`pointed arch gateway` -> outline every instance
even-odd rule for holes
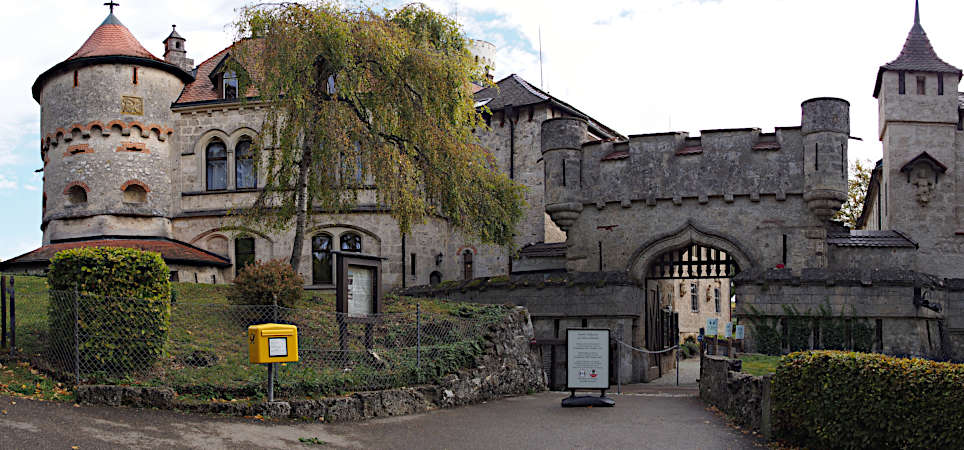
[[[731,277],[740,271],[752,268],[756,265],[746,251],[734,240],[721,233],[706,231],[691,222],[687,222],[684,226],[675,231],[648,241],[639,247],[631,257],[628,272],[635,281],[642,285],[650,278],[675,278],[684,273],[686,278],[690,278],[688,270],[681,266],[696,266],[697,261],[676,264],[671,255],[693,254],[694,259],[702,260],[702,269],[724,277]],[[654,270],[662,270],[662,276],[653,277]],[[698,274],[701,268],[693,267]],[[716,255],[712,254],[715,249]]]

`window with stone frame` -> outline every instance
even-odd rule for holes
[[[206,175],[206,182],[207,190],[223,190],[227,189],[227,156],[226,145],[220,139],[213,139],[206,147],[205,153]]]
[[[349,232],[341,235],[340,240],[340,247],[342,251],[349,252],[362,252],[362,241],[361,236],[356,233]]]
[[[699,311],[699,298],[697,284],[696,282],[691,282],[690,285],[691,309],[694,313]]]
[[[248,237],[240,237],[235,239],[235,267],[236,275],[239,274],[244,267],[255,262],[256,255],[255,250],[255,242],[254,238]]]
[[[249,189],[257,187],[257,169],[252,140],[247,137],[243,137],[236,146],[235,151],[236,181],[236,189]]]
[[[721,293],[720,288],[714,288],[714,293],[715,309],[716,313],[720,313],[721,311]]]
[[[332,242],[332,236],[324,233],[313,236],[311,241],[312,267],[312,284],[318,285],[329,284],[333,284],[333,265]]]
[[[926,95],[926,77],[921,75],[916,77],[917,93],[919,95]]]
[[[228,70],[221,74],[221,93],[223,99],[237,99],[239,94],[239,90],[238,77],[236,72]]]

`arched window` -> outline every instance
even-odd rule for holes
[[[215,139],[210,142],[206,148],[206,162],[207,190],[223,190],[227,188],[226,164],[227,160],[226,146],[222,141]]]
[[[430,285],[432,286],[436,286],[440,284],[442,280],[442,276],[440,272],[436,271],[433,271],[430,275]]]
[[[463,253],[463,259],[464,279],[468,280],[473,278],[473,253],[469,250],[465,250]]]
[[[67,193],[69,203],[74,205],[83,204],[87,202],[87,192],[82,186],[75,185],[70,188]]]
[[[252,142],[250,138],[244,137],[238,143],[235,150],[236,178],[236,185],[237,189],[253,188],[257,187],[257,174],[254,156],[254,150],[252,146]]]
[[[225,71],[222,76],[222,94],[224,99],[236,99],[238,96],[239,85],[238,84],[238,78],[236,72],[232,71]]]
[[[246,266],[255,262],[255,242],[253,238],[249,237],[243,237],[235,239],[235,263],[236,275]]]
[[[349,252],[362,252],[362,243],[361,236],[355,233],[350,232],[341,235],[340,242],[340,247],[342,251]]]
[[[332,236],[325,234],[320,234],[312,237],[311,245],[312,255],[312,284],[318,285],[321,284],[333,284],[332,245]]]
[[[126,203],[145,203],[146,201],[147,191],[141,186],[136,184],[132,184],[124,189],[123,194],[123,201]]]

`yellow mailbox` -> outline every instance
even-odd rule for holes
[[[249,352],[249,359],[251,363],[260,364],[283,362],[298,362],[297,327],[292,325],[269,323],[249,326],[248,330]]]

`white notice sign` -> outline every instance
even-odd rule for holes
[[[366,316],[373,313],[373,287],[372,270],[367,268],[352,266],[348,266],[347,280],[348,284],[347,290],[348,314],[351,316]]]
[[[736,325],[735,330],[735,339],[740,340],[744,339],[745,335],[745,330],[744,325]]]
[[[724,338],[728,338],[732,337],[732,322],[728,322],[724,324]]]
[[[287,337],[274,337],[268,339],[268,349],[269,357],[283,357],[288,356],[287,345]]]
[[[707,318],[706,321],[705,336],[717,336],[718,332],[718,318]]]
[[[567,329],[567,389],[609,389],[610,329]]]

